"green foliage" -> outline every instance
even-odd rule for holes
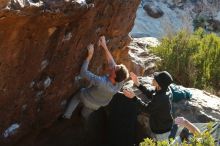
[[[140,143],[140,146],[156,146],[156,142],[155,142],[151,139],[150,138],[146,138],[145,140],[144,138],[144,142]]]
[[[158,47],[151,48],[151,51],[162,58],[162,62],[159,63],[158,66],[160,70],[167,70],[173,75],[175,80],[181,84],[187,86],[191,86],[204,89],[214,89],[216,90],[220,88],[220,58],[220,37],[212,33],[207,35],[203,29],[199,29],[192,34],[191,34],[186,31],[181,31],[176,35],[169,38],[167,37],[163,38],[161,43]]]
[[[195,135],[189,142],[185,142],[185,140],[183,143],[174,145],[175,144],[170,144],[174,140],[169,140],[171,141],[169,144],[168,140],[162,141],[158,141],[156,142],[151,139],[147,138],[141,143],[140,142],[140,146],[157,146],[155,145],[160,146],[215,146],[214,139],[211,135],[210,133],[211,133],[212,124],[210,123],[209,127],[208,125],[208,129],[209,130],[205,131],[199,135]]]

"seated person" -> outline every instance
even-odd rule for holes
[[[107,47],[105,38],[103,35],[99,40],[99,45],[104,49],[105,53],[109,66],[109,75],[101,76],[96,75],[89,71],[88,70],[89,63],[92,58],[94,50],[94,46],[91,44],[87,47],[88,51],[88,55],[81,68],[81,70],[80,75],[88,80],[89,80],[92,85],[91,87],[81,89],[81,91],[73,97],[72,98],[63,116],[65,118],[70,119],[72,114],[79,102],[79,98],[82,101],[83,105],[82,114],[85,119],[87,119],[91,113],[99,108],[108,104],[112,98],[113,95],[119,91],[122,87],[124,82],[128,77],[128,71],[126,67],[123,64],[117,65]]]

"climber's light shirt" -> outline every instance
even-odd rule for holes
[[[114,94],[116,94],[122,87],[124,82],[116,83],[114,86],[112,83],[109,79],[107,75],[102,76],[98,76],[89,71],[88,70],[88,66],[89,62],[85,60],[82,66],[80,75],[84,78],[88,79],[90,81],[91,85],[90,87],[81,89],[81,99],[85,106],[91,109],[96,110],[101,106],[104,106],[108,104],[112,98]]]

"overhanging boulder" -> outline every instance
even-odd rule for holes
[[[27,134],[34,133],[39,130],[46,127],[50,127],[51,123],[62,113],[69,97],[78,90],[79,86],[75,80],[79,72],[82,63],[87,53],[86,46],[90,43],[96,43],[100,35],[105,35],[107,39],[109,49],[112,51],[119,51],[131,41],[128,35],[134,25],[135,13],[140,1],[138,0],[129,1],[119,0],[102,0],[80,1],[46,0],[48,1],[11,1],[9,4],[6,0],[0,2],[0,39],[0,124],[1,137],[0,140],[0,145],[12,144]],[[103,52],[96,45],[95,50],[95,54],[90,67],[91,71],[102,75]]]

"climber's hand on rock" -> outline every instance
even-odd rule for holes
[[[135,93],[130,89],[124,89],[123,92],[123,94],[127,97],[131,99],[135,97]]]
[[[106,41],[105,36],[101,36],[99,39],[99,41],[98,45],[103,47],[105,50],[107,46],[106,44]]]
[[[93,55],[94,51],[94,45],[93,44],[89,44],[87,47],[88,53],[87,60],[90,61]]]
[[[135,85],[138,86],[140,85],[139,78],[138,80],[137,75],[132,72],[130,72],[130,76]]]

